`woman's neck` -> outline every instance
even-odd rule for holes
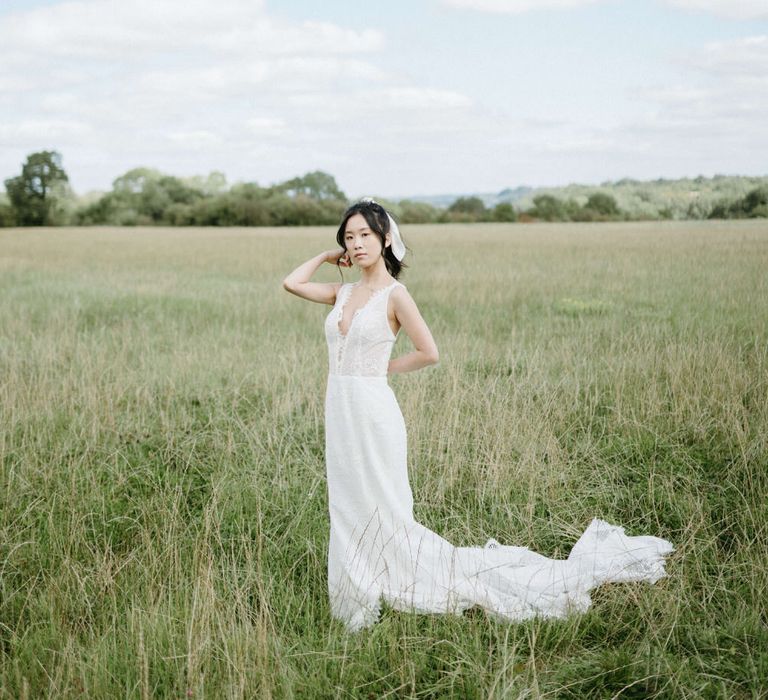
[[[376,265],[374,269],[371,270],[367,269],[361,271],[360,285],[372,289],[376,289],[391,283],[393,279],[387,270],[385,265],[382,260],[380,265]]]

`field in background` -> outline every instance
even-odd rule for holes
[[[418,520],[458,545],[482,544],[490,537],[563,558],[593,515],[624,526],[629,534],[657,534],[675,543],[666,578],[656,584],[610,584],[595,591],[590,613],[564,621],[493,622],[477,609],[458,617],[410,615],[387,610],[378,626],[350,637],[329,615],[326,594],[327,505],[324,476],[323,405],[327,364],[322,322],[330,308],[300,300],[281,289],[281,279],[300,262],[335,245],[333,229],[54,229],[0,230],[0,698],[167,697],[757,698],[768,694],[768,281],[768,230],[760,221],[717,223],[408,226],[402,232],[412,252],[402,278],[432,330],[442,356],[439,366],[389,378],[408,425],[409,464]],[[338,271],[326,264],[315,280],[338,281]],[[402,333],[394,356],[411,350]]]

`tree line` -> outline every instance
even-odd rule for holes
[[[330,174],[317,170],[268,187],[253,182],[239,183],[229,186],[223,173],[214,172],[205,177],[180,178],[149,168],[135,168],[116,178],[110,191],[90,199],[78,199],[72,191],[59,152],[43,151],[28,155],[19,175],[5,180],[6,196],[0,200],[0,226],[118,225],[123,226],[152,225],[183,226],[278,226],[333,225],[339,221],[349,201]],[[488,207],[479,196],[458,197],[447,208],[408,199],[397,201],[379,200],[402,223],[424,223],[618,221],[642,218],[673,218],[660,209],[655,216],[635,215],[620,208],[614,195],[598,190],[578,199],[571,197],[564,199],[548,193],[534,195],[529,206],[518,208],[506,200]],[[715,202],[706,212],[698,211],[687,218],[743,218],[768,217],[768,185],[750,190],[743,196]]]

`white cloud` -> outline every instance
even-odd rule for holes
[[[676,69],[681,70],[686,81],[639,90],[635,96],[646,105],[645,111],[624,125],[625,138],[646,141],[653,153],[678,154],[681,163],[687,160],[698,162],[700,172],[708,162],[720,173],[725,168],[717,163],[735,163],[731,169],[757,172],[765,166],[760,164],[760,154],[768,150],[768,131],[765,126],[765,115],[768,111],[768,36],[754,36],[712,43],[672,58]]]
[[[494,12],[500,14],[521,14],[538,10],[562,10],[596,4],[607,0],[443,0],[443,4],[453,7],[481,12]],[[768,2],[764,0],[664,0],[668,5],[695,12],[704,12],[729,19],[747,20],[768,18]]]
[[[562,137],[554,141],[543,141],[539,147],[542,151],[557,154],[614,154],[619,151],[630,151],[645,150],[645,146],[637,142],[631,143],[623,142],[614,135],[610,134],[608,130],[600,131],[596,130],[592,133],[586,132],[574,137]]]
[[[726,142],[733,139],[752,138],[756,150],[767,147],[768,133],[765,127],[765,115],[768,111],[768,36],[755,36],[708,43],[703,47],[672,57],[674,67],[685,75],[687,81],[642,89],[635,95],[649,107],[646,114],[634,120],[628,128],[630,133],[663,135],[689,141],[695,138],[712,145],[707,148],[723,148]]]
[[[48,142],[58,139],[68,139],[72,137],[81,137],[88,136],[91,132],[91,126],[87,123],[75,120],[61,119],[32,119],[21,122],[11,123],[0,123],[0,143],[16,141],[26,142],[32,139],[38,139],[42,134]]]
[[[765,127],[765,115],[768,111],[768,36],[754,36],[719,42],[712,42],[698,49],[676,57],[677,64],[691,74],[688,82],[644,91],[642,95],[653,108],[650,114],[636,124],[637,130],[649,133],[675,135],[684,139],[700,139],[722,150],[726,142],[750,138],[754,146],[746,148],[752,153],[767,148],[768,133]]]
[[[382,103],[395,108],[412,109],[428,109],[448,107],[468,107],[471,103],[469,98],[463,94],[451,91],[408,87],[409,88],[389,88],[376,91],[376,99]]]
[[[567,9],[576,8],[605,2],[608,0],[443,0],[443,4],[458,8],[490,13],[509,14],[521,14],[538,10]],[[730,19],[743,20],[768,18],[768,1],[764,0],[664,0],[668,5],[691,11],[703,12]]]
[[[470,100],[459,92],[421,84],[386,70],[386,39],[379,30],[320,21],[286,21],[270,15],[262,2],[245,0],[70,0],[35,9],[0,15],[0,63],[7,71],[0,81],[0,108],[9,113],[0,130],[0,173],[8,177],[31,150],[54,147],[61,152],[76,191],[103,186],[130,166],[145,165],[180,175],[223,169],[231,179],[273,181],[318,168],[334,171],[351,143],[357,144],[353,162],[380,145],[382,133],[399,133],[401,139],[426,128],[425,114],[434,133],[465,130]]]
[[[421,46],[393,61],[385,34],[363,26],[278,19],[261,3],[248,0],[195,0],[183,3],[166,0],[69,0],[30,11],[0,14],[0,112],[0,177],[12,176],[30,151],[53,147],[61,152],[76,191],[104,187],[128,168],[144,165],[182,176],[223,169],[231,183],[244,178],[266,184],[318,168],[333,173],[347,193],[412,194],[530,183],[545,184],[571,179],[599,181],[621,175],[658,177],[707,167],[754,172],[768,143],[764,114],[768,113],[768,38],[761,27],[750,37],[710,43],[677,55],[654,76],[655,87],[616,82],[616,107],[601,99],[580,106],[577,93],[556,93],[542,80],[537,88],[548,100],[514,87],[525,97],[503,110],[492,93],[478,91],[474,98],[462,92],[460,76],[441,65],[432,65],[432,80],[395,72],[394,65],[429,59]],[[602,0],[477,0],[442,0],[452,5],[494,12],[523,12],[543,8],[574,8]],[[510,66],[511,52],[498,65]],[[630,96],[622,105],[621,89]]]
[[[708,44],[701,50],[689,53],[683,60],[692,66],[714,74],[740,79],[753,78],[768,78],[768,34],[741,38],[729,41],[713,42]]]
[[[28,56],[104,57],[108,59],[123,56],[144,60],[149,56],[188,50],[194,52],[212,51],[241,55],[334,53],[338,54],[374,51],[383,48],[383,34],[374,30],[349,30],[327,22],[308,22],[292,24],[275,20],[266,14],[262,3],[255,0],[228,0],[221,2],[201,0],[77,0],[8,15],[6,21],[0,24],[0,45],[5,53]]]
[[[342,58],[335,56],[287,56],[250,60],[237,60],[229,57],[208,63],[188,66],[183,65],[137,73],[133,83],[126,83],[142,93],[154,93],[186,95],[189,100],[219,99],[268,92],[284,93],[310,89],[315,92],[322,87],[330,87],[350,81],[363,81],[375,82],[386,80],[386,74],[369,63],[348,57]]]
[[[597,3],[604,0],[444,0],[445,4],[458,8],[475,10],[484,12],[510,14],[518,14],[545,9],[563,9],[574,8]]]
[[[768,2],[764,0],[665,0],[673,6],[688,10],[705,12],[726,18],[742,20],[768,18]]]
[[[245,120],[245,126],[252,134],[267,135],[280,135],[286,133],[286,124],[283,119],[266,117],[255,117]]]
[[[207,147],[221,143],[221,138],[216,134],[206,130],[195,130],[193,131],[179,131],[171,132],[167,135],[170,141],[182,144],[186,147],[197,148]]]

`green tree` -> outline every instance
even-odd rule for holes
[[[211,196],[220,194],[227,189],[227,184],[226,175],[220,171],[212,171],[205,177],[198,175],[182,178],[182,182],[191,188],[198,190],[205,196]]]
[[[517,221],[517,213],[512,204],[508,202],[503,202],[496,205],[491,212],[491,220],[497,222],[513,222]]]
[[[400,216],[400,221],[405,224],[433,223],[438,220],[439,212],[435,207],[427,203],[408,200],[402,200],[399,202]]]
[[[60,223],[62,212],[61,204],[69,197],[68,177],[63,168],[61,155],[55,151],[43,151],[30,154],[22,168],[21,175],[5,180],[5,185],[17,225],[24,226],[45,226]]]
[[[479,197],[473,196],[467,197],[460,197],[453,202],[447,209],[450,220],[466,222],[481,221],[485,218],[487,211],[484,202]]]
[[[764,217],[768,216],[768,188],[767,187],[757,188],[747,193],[743,199],[744,203],[743,208],[747,216],[751,218],[758,217]]]
[[[147,168],[135,168],[114,180],[113,189],[99,200],[79,213],[79,222],[87,224],[102,223],[117,225],[181,224],[192,223],[193,215],[192,205],[204,196],[200,190],[185,183],[177,177],[166,175],[156,170]]]
[[[598,192],[590,195],[584,207],[595,212],[603,217],[610,218],[620,217],[621,213],[615,198],[609,194]]]
[[[555,196],[547,194],[541,194],[533,198],[534,207],[527,212],[531,217],[547,221],[565,221],[569,219],[565,204]]]
[[[245,226],[265,226],[274,224],[274,220],[270,216],[279,209],[279,202],[267,203],[268,191],[254,183],[238,183],[232,187],[229,193],[228,202],[231,210],[234,225]],[[283,201],[290,203],[287,197],[282,197]]]
[[[231,197],[229,193],[223,193],[216,196],[206,197],[200,200],[190,207],[189,223],[193,225],[206,226],[229,226],[236,225],[235,216],[230,203]]]
[[[0,228],[5,227],[11,227],[16,225],[15,212],[8,199],[7,195],[0,193]]]
[[[276,189],[292,197],[300,195],[304,195],[316,200],[346,200],[344,193],[340,190],[333,176],[322,171],[315,171],[306,174],[303,176],[291,179],[277,186]]]
[[[757,187],[743,196],[731,201],[725,200],[718,201],[713,207],[708,218],[713,219],[740,218],[755,218],[768,217],[768,187]]]

